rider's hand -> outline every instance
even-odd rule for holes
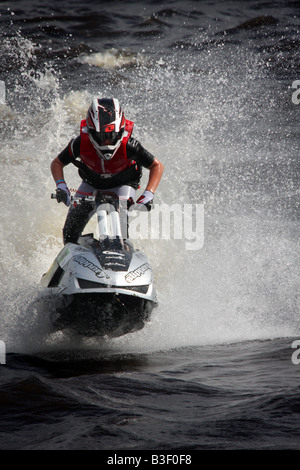
[[[151,191],[145,190],[141,196],[140,196],[136,202],[136,206],[137,205],[145,206],[149,212],[151,209],[151,205],[153,201],[154,195]]]
[[[62,202],[67,206],[71,205],[70,204],[70,192],[65,182],[60,182],[57,184],[56,195],[56,199],[58,203]]]

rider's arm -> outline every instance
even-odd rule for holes
[[[164,170],[164,166],[159,160],[155,158],[153,162],[149,168],[148,168],[150,172],[149,174],[149,178],[148,183],[146,189],[154,194],[158,186],[162,176]]]
[[[62,180],[64,180],[64,175],[63,168],[65,165],[60,161],[58,157],[56,157],[52,162],[50,167],[53,178],[55,182]]]
[[[69,143],[51,163],[51,172],[53,176],[55,182],[57,181],[64,180],[64,175],[63,168],[70,163],[79,155],[80,141],[80,136],[75,139],[70,141]]]
[[[146,189],[154,194],[155,191],[161,179],[163,173],[164,167],[162,163],[149,152],[134,138],[130,138],[127,144],[127,149],[128,157],[133,159],[140,165],[146,168],[150,171],[148,183]]]

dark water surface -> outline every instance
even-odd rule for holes
[[[296,378],[298,370],[291,360],[292,352],[290,340],[269,340],[230,345],[187,348],[152,354],[115,355],[111,357],[102,353],[70,352],[64,351],[38,358],[31,356],[13,354],[8,356],[7,371],[1,385],[1,418],[5,423],[5,432],[1,437],[2,449],[106,449],[140,450],[259,449],[298,449],[300,430],[297,417],[299,410],[299,387]]]

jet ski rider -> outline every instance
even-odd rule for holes
[[[126,120],[118,99],[104,98],[94,98],[90,106],[85,119],[81,121],[80,135],[70,141],[66,148],[52,161],[51,166],[52,175],[56,184],[57,202],[63,202],[66,206],[70,205],[70,192],[64,178],[64,167],[71,163],[78,167],[82,181],[76,193],[77,197],[93,194],[94,190],[103,190],[113,192],[120,198],[134,201],[136,190],[139,186],[143,166],[149,170],[149,179],[145,190],[136,202],[149,208],[162,176],[164,165],[143,147],[132,135],[134,122]],[[92,209],[89,203],[70,206],[63,229],[63,238],[64,244],[69,242],[76,243],[83,230],[90,218]]]

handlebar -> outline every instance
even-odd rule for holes
[[[94,202],[96,199],[96,197],[92,195],[85,195],[87,196],[78,197],[74,196],[70,196],[70,200],[71,204],[80,203],[85,201],[90,202]],[[57,199],[57,194],[55,193],[51,193],[51,199]]]
[[[115,196],[117,195],[111,193],[107,193],[106,195],[102,193],[102,201],[101,200],[97,195],[84,195],[79,197],[74,196],[70,196],[70,204],[74,205],[83,203],[84,202],[94,202],[99,201],[106,203],[104,202],[112,202],[113,204],[113,199],[118,200],[119,200],[118,196]],[[127,208],[132,211],[137,210],[145,210],[150,211],[151,209],[152,202],[149,203],[144,205],[135,203],[134,202],[131,197],[127,202]],[[51,193],[51,199],[57,199],[57,194],[55,193]],[[112,200],[109,199],[113,196]],[[108,196],[110,196],[110,198],[108,197],[108,200],[107,197]]]

